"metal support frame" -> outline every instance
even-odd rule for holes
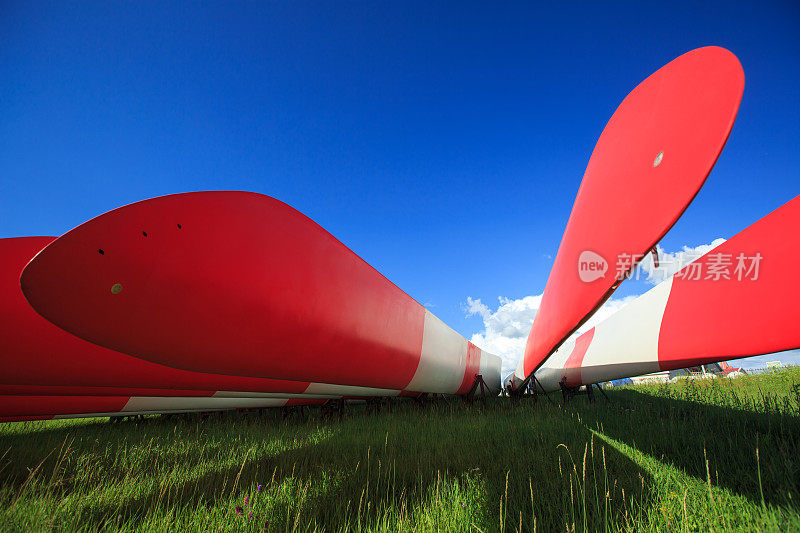
[[[477,374],[470,389],[464,397],[464,401],[473,404],[475,399],[476,395],[480,390],[480,398],[484,406],[486,405],[486,401],[487,393],[490,389],[483,378],[481,374]]]
[[[576,396],[581,395],[586,395],[590,404],[594,402],[594,388],[596,387],[598,391],[602,394],[606,401],[609,402],[611,401],[598,383],[589,384],[585,385],[585,390],[581,390],[581,387],[571,387],[566,385],[566,377],[563,377],[559,384],[562,394],[563,401],[566,403]]]
[[[507,390],[513,404],[524,398],[533,398],[534,402],[538,402],[538,397],[544,395],[552,405],[556,405],[549,393],[545,391],[542,384],[534,374],[524,381],[522,386],[515,390]]]
[[[379,397],[370,397],[365,400],[365,410],[367,414],[372,414],[379,415],[383,404],[383,398]]]
[[[417,396],[413,397],[414,400],[418,407],[424,408],[428,406],[429,401],[429,397],[428,393],[422,393]]]
[[[331,399],[320,406],[320,417],[323,419],[332,419],[336,416],[339,420],[343,420],[345,409],[345,399]]]
[[[532,384],[533,392],[534,396],[538,399],[538,394],[544,395],[551,404],[555,406],[555,403],[550,396],[544,389],[543,385],[541,383],[534,374],[532,377]],[[537,385],[541,389],[541,393],[536,391]]]

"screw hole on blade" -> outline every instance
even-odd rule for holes
[[[182,228],[181,224],[177,224],[177,228],[180,229]]]
[[[142,233],[144,237],[147,237],[148,236],[146,232],[144,230]]]
[[[98,249],[98,253],[101,255],[104,255],[104,250],[102,249]]]

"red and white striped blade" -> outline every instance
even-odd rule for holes
[[[671,278],[658,285],[595,327],[559,348],[535,374],[546,390],[557,390],[562,378],[569,387],[621,378],[800,348],[799,310],[800,286],[794,279],[800,260],[800,195],[682,269]]]
[[[638,85],[622,102],[605,127],[590,158],[521,360],[515,373],[517,380],[525,379],[610,296],[621,278],[650,250],[676,222],[700,189],[726,143],[737,113],[744,86],[744,75],[740,63],[732,53],[720,47],[707,47],[690,51],[661,68]]]
[[[478,349],[411,298],[309,218],[274,198],[254,193],[225,191],[177,194],[138,202],[109,212],[84,223],[46,246],[25,268],[20,279],[24,295],[36,311],[56,325],[88,341],[156,363],[192,371],[417,392],[464,394],[480,372],[493,391],[499,390],[499,358]]]
[[[372,396],[395,396],[401,394],[399,390],[350,387],[317,383],[198,373],[163,366],[89,343],[58,328],[35,312],[24,298],[19,285],[20,272],[33,256],[56,238],[52,237],[26,237],[0,240],[0,347],[0,395],[55,396],[160,396],[187,397],[330,398]]]
[[[158,414],[281,407],[287,406],[320,404],[326,400],[301,400],[250,398],[144,397],[106,396],[65,396],[55,398],[51,396],[0,396],[0,421],[14,421],[61,418],[78,418],[123,415]]]

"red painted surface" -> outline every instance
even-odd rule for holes
[[[581,372],[584,357],[593,338],[594,334],[595,328],[592,328],[581,335],[575,340],[575,344],[572,351],[564,364],[565,375],[567,379],[565,385],[572,387],[576,387],[583,384]]]
[[[43,420],[49,420],[53,419],[53,415],[43,415],[41,416],[24,416],[4,417],[0,417],[0,423],[11,422],[38,421]]]
[[[213,397],[214,391],[167,389],[106,387],[102,386],[94,387],[47,386],[0,384],[0,395],[56,396],[127,396],[178,397]]]
[[[600,305],[610,296],[617,281],[617,262],[619,254],[646,254],[676,222],[701,187],[723,148],[734,122],[744,87],[744,75],[740,63],[731,52],[716,46],[694,50],[677,58],[647,78],[625,98],[604,129],[591,156],[528,339],[524,357],[524,373],[529,375]],[[578,274],[578,258],[587,249],[607,260],[608,269],[602,277],[590,282],[582,282]],[[659,165],[653,166],[658,154],[664,152]]]
[[[798,323],[798,303],[800,299],[800,284],[796,283],[800,254],[796,233],[800,227],[800,195],[697,260],[701,264],[702,280],[693,280],[686,267],[675,276],[661,325],[658,344],[659,364],[663,371],[741,357],[776,352],[800,347],[800,327]],[[731,275],[731,279],[705,279],[709,262],[717,262],[729,255],[733,259],[729,273],[733,274],[739,253],[750,257],[761,254],[757,280]]]
[[[42,247],[54,240],[53,236],[0,239],[0,359],[0,387],[4,394],[63,394],[75,396],[95,395],[106,396],[212,396],[217,390],[238,391],[302,393],[308,386],[308,382],[292,382],[267,379],[205,374],[174,369],[103,348],[78,338],[58,328],[37,314],[24,298],[19,286],[19,275],[25,265]],[[68,387],[60,393],[51,387]],[[36,388],[42,388],[49,391],[39,393]],[[71,308],[65,306],[64,311],[68,313]]]
[[[330,400],[322,399],[290,399],[286,402],[285,406],[289,407],[292,406],[302,406],[321,405],[325,403]]]
[[[21,277],[22,289],[31,305],[48,320],[76,335],[106,347],[166,365],[196,371],[398,389],[410,382],[420,358],[425,309],[310,219],[278,200],[250,192],[198,192],[161,197],[125,206],[86,222],[51,243],[28,264]],[[123,288],[117,295],[110,290],[118,282]]]
[[[475,381],[475,377],[480,371],[480,364],[481,350],[472,343],[468,341],[467,357],[464,376],[462,383],[456,394],[462,395],[468,393]]]
[[[83,414],[116,413],[126,414],[122,410],[131,398],[127,396],[35,396],[14,395],[10,396],[0,396],[0,421],[17,421],[39,419],[48,419],[55,416]],[[287,401],[286,406],[320,405],[326,401],[317,399],[293,399]],[[152,414],[157,414],[167,409],[152,411]],[[210,407],[207,411],[215,410]]]
[[[58,397],[48,396],[0,396],[0,417],[27,417],[52,416],[74,414],[102,413],[117,412],[123,409],[130,398],[113,396],[109,397],[97,396],[62,396]]]

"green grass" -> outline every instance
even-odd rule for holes
[[[5,531],[55,530],[202,531],[337,531],[341,530],[390,531],[615,531],[800,530],[800,391],[800,368],[791,368],[762,376],[610,390],[611,403],[600,400],[591,405],[581,396],[566,404],[524,400],[516,405],[498,398],[479,408],[453,401],[420,408],[410,402],[394,406],[393,413],[367,414],[362,407],[351,408],[343,421],[232,414],[204,419],[154,417],[112,424],[105,420],[58,421],[0,425],[0,528]]]

